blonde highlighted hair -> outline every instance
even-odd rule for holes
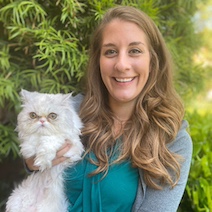
[[[94,34],[90,47],[90,58],[86,75],[87,81],[85,95],[80,111],[80,115],[84,124],[84,128],[82,132],[84,144],[88,152],[92,151],[96,154],[97,161],[91,161],[98,166],[94,174],[108,171],[110,155],[108,150],[113,148],[115,141],[112,129],[114,125],[114,116],[108,104],[108,92],[100,76],[100,64],[99,64],[102,41],[102,36],[105,26],[115,19],[119,19],[123,21],[134,23],[145,33],[148,40],[151,58],[150,63],[150,72],[148,80],[145,86],[137,99],[134,111],[131,117],[125,125],[123,131],[119,157],[115,162],[117,163],[121,161],[130,159],[133,166],[142,169],[146,183],[153,188],[160,189],[165,183],[174,186],[177,182],[180,175],[180,169],[179,156],[169,151],[166,145],[174,140],[180,128],[184,113],[183,106],[174,88],[172,80],[172,61],[164,40],[160,32],[152,20],[143,12],[135,8],[126,6],[119,6],[108,10]]]

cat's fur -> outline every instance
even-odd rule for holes
[[[68,166],[72,165],[77,161],[81,159],[81,156],[84,150],[80,138],[80,130],[82,127],[82,123],[73,106],[74,103],[71,94],[44,94],[36,92],[31,92],[24,90],[21,91],[21,96],[23,104],[23,108],[18,117],[17,129],[20,142],[20,151],[25,159],[35,156],[35,164],[33,165],[39,166],[39,171],[30,175],[13,191],[8,200],[6,206],[6,212],[66,212],[68,205],[64,194],[63,183],[63,170]],[[70,158],[59,165],[52,167],[52,159],[55,158],[57,150],[64,144],[66,139],[70,141],[72,146],[65,156]]]

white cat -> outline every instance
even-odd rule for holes
[[[68,206],[63,189],[63,170],[68,166],[73,165],[76,161],[80,160],[84,149],[80,139],[80,130],[82,127],[82,123],[73,106],[74,103],[71,94],[44,94],[36,92],[30,92],[22,89],[21,94],[23,104],[23,108],[18,117],[17,129],[20,142],[20,151],[24,158],[35,157],[35,165],[39,167],[39,171],[31,174],[13,191],[6,204],[6,212],[66,212]],[[68,139],[71,143],[71,148],[64,156],[69,157],[69,159],[61,164],[52,167],[52,159],[55,158],[57,150],[65,143],[65,139]]]

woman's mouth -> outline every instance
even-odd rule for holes
[[[124,83],[129,82],[131,82],[134,78],[135,77],[125,78],[115,78],[117,77],[113,78],[118,82]]]

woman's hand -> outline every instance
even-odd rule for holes
[[[64,154],[68,152],[71,147],[70,141],[69,143],[67,142],[57,151],[56,156],[52,161],[52,166],[53,166],[57,165],[63,162],[69,158],[63,156]]]
[[[67,152],[68,152],[71,147],[71,146],[70,142],[67,142],[57,151],[56,156],[52,161],[52,166],[58,165],[59,164],[63,162],[69,158],[62,156]],[[39,170],[39,167],[34,165],[34,163],[35,157],[32,157],[25,160],[25,161],[27,168],[31,171],[35,171]]]

